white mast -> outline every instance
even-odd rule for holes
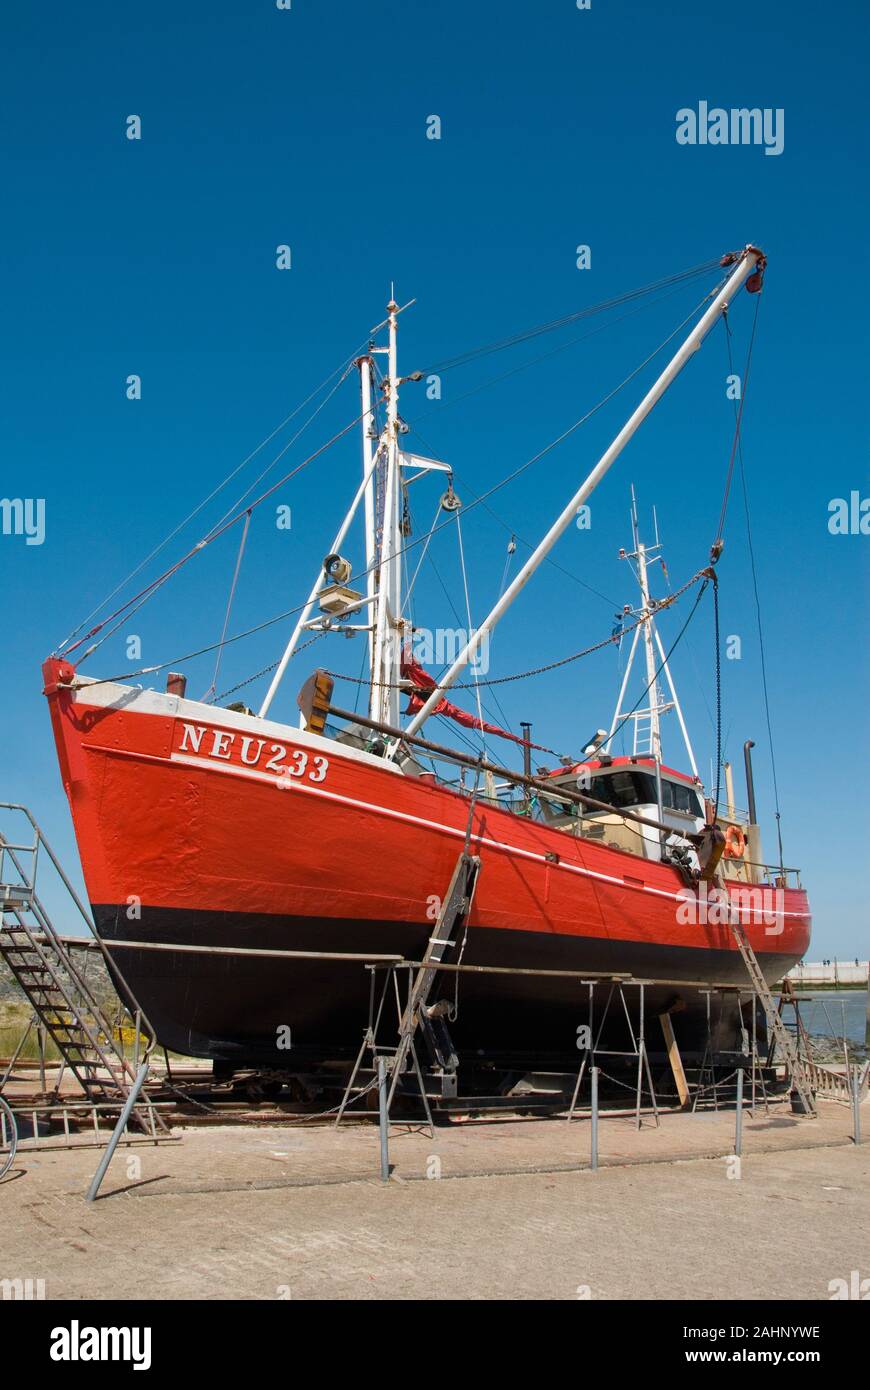
[[[401,572],[402,456],[398,442],[401,425],[398,415],[397,322],[399,307],[392,299],[388,307],[389,345],[384,348],[370,343],[368,352],[359,359],[362,438],[362,478],[350,507],[337,532],[330,553],[339,552],[360,505],[364,500],[366,576],[366,596],[344,610],[344,616],[362,606],[371,609],[368,627],[369,667],[371,680],[370,717],[395,725],[399,721],[402,636],[401,609]],[[321,566],[258,713],[265,718],[301,636],[306,629],[328,627],[330,622],[311,620],[320,591],[331,582]],[[383,389],[387,405],[387,424],[375,447],[372,354],[386,354],[389,363]],[[424,470],[446,468],[444,464],[414,457]]]
[[[374,420],[371,401],[372,393],[372,361],[368,355],[359,359],[362,424],[362,458],[365,483],[364,502],[366,589],[369,599],[374,600],[376,581],[375,569],[377,548],[375,501],[375,484],[372,465],[375,455],[374,442]],[[369,674],[371,678],[374,667],[374,631],[371,627],[368,634],[369,660]],[[370,618],[375,610],[370,609]]]
[[[271,683],[258,713],[258,717],[265,718],[303,631],[307,626],[312,615],[317,598],[325,582],[324,572],[321,566],[319,570],[305,605],[300,614],[284,652],[279,662]],[[333,540],[331,553],[338,552],[350,528],[361,499],[371,485],[375,462],[374,456],[368,462],[361,482],[349,509],[344,518]]]
[[[417,732],[496,624],[572,522],[577,513],[644,420],[703,340],[741,286],[762,258],[762,253],[752,246],[747,246],[729,279],[603,455],[478,629],[472,635],[456,659],[406,728],[408,735]]]
[[[632,752],[636,755],[650,755],[655,761],[658,769],[662,759],[660,716],[671,709],[675,710],[693,774],[697,779],[698,773],[693,752],[667,659],[655,621],[655,604],[649,593],[649,564],[661,559],[658,553],[661,548],[655,521],[656,543],[648,548],[640,539],[635,491],[631,486],[631,522],[635,549],[630,554],[620,550],[621,557],[637,562],[637,575],[641,596],[640,608],[632,613],[638,619],[604,751],[609,754],[615,734],[630,719],[633,723]],[[641,635],[644,641],[647,682],[647,705],[623,715],[622,708],[628,687],[638,642]],[[670,701],[663,700],[658,678],[661,673],[665,676],[670,694]],[[645,720],[646,728],[641,727]]]
[[[387,423],[381,443],[386,455],[380,554],[374,622],[374,652],[370,706],[370,718],[395,726],[399,721],[400,693],[397,684],[400,677],[401,631],[399,626],[401,545],[399,521],[401,510],[401,482],[398,440],[397,303],[392,299],[387,307],[389,318],[388,374],[384,386],[387,403]]]
[[[632,524],[643,613],[642,630],[645,649],[649,707],[649,738],[650,752],[658,764],[661,760],[660,714],[662,707],[658,684],[647,569],[647,550],[639,538],[635,492],[632,485]]]
[[[667,681],[676,715],[687,752],[693,776],[700,782],[700,778],[691,743],[685,723],[681,707],[658,630],[655,629],[655,638],[658,650],[661,658],[662,668]]]

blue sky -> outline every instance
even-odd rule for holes
[[[868,955],[867,916],[857,870],[865,855],[867,537],[828,533],[830,499],[868,493],[865,420],[866,14],[859,3],[788,3],[734,10],[593,0],[588,12],[567,1],[421,5],[293,0],[293,5],[217,4],[22,8],[5,16],[0,103],[5,163],[2,495],[46,499],[45,544],[0,536],[0,573],[5,613],[3,797],[31,804],[68,864],[76,857],[39,682],[42,657],[364,338],[390,296],[418,301],[402,318],[400,368],[414,371],[757,241],[769,256],[745,417],[745,454],[763,609],[786,863],[802,865],[816,915],[812,957]],[[704,565],[717,521],[732,431],[724,337],[718,328],[593,497],[591,530],[566,534],[554,556],[576,579],[547,567],[511,611],[493,642],[492,674],[508,674],[569,654],[609,634],[614,607],[635,596],[618,548],[629,543],[628,490],[635,483],[645,527],[655,504],[674,585]],[[711,278],[613,323],[615,314],[444,374],[440,403],[409,385],[400,405],[417,449],[450,460],[466,500],[523,463],[623,379],[694,307]],[[289,483],[276,499],[292,507],[292,531],[279,532],[265,507],[254,518],[230,628],[236,631],[302,601],[356,481],[360,451],[353,435]],[[499,520],[477,508],[463,522],[473,615],[480,618],[499,590],[509,532],[535,543],[652,380],[650,368],[584,427],[492,500]],[[723,663],[726,753],[740,768],[743,739],[754,736],[759,802],[770,858],[776,844],[746,535],[739,490],[732,495],[721,568],[723,634],[742,636],[742,660]],[[235,557],[235,537],[211,547],[84,667],[97,675],[128,670],[122,637],[139,634],[145,663],[168,660],[218,638]],[[531,719],[541,743],[572,750],[610,715],[621,670],[611,649],[557,673],[498,691],[509,720]],[[761,146],[678,146],[678,109],[708,105],[783,109],[784,152],[769,157]],[[705,601],[673,663],[703,776],[712,758],[712,629]],[[350,380],[272,472],[270,482],[358,413]],[[219,690],[275,659],[287,634],[282,624],[225,651]],[[203,533],[273,456],[265,450],[160,557],[171,560]],[[417,587],[417,622],[454,625],[439,579],[428,567]],[[433,541],[432,556],[458,610],[463,611],[455,535],[447,530]],[[744,362],[755,302],[743,293],[731,312],[735,362]],[[431,523],[438,484],[422,483],[414,502],[417,535]],[[357,673],[360,647],[329,638],[332,669]],[[301,657],[273,711],[292,720],[294,693],[310,668]],[[560,353],[462,399],[485,382],[564,343]],[[208,687],[212,668],[205,660],[186,666],[194,695]],[[675,729],[665,728],[665,756],[683,766]],[[292,270],[275,269],[277,245],[292,246]],[[129,374],[142,376],[142,400],[125,399]],[[142,117],[142,140],[125,138],[128,115]],[[591,246],[591,269],[576,269],[577,245]],[[661,625],[666,644],[682,622],[678,610]],[[441,117],[442,139],[426,139],[427,116]]]

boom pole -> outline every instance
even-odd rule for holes
[[[694,328],[549,530],[486,618],[476,630],[419,711],[407,725],[406,733],[415,735],[462,671],[571,523],[578,511],[610,468],[644,420],[706,336],[739,289],[763,259],[762,252],[750,245],[745,248],[735,269]]]

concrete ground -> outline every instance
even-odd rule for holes
[[[851,1144],[849,1108],[822,1102],[818,1120],[795,1120],[783,1104],[745,1120],[741,1174],[733,1161],[734,1112],[704,1115],[665,1114],[658,1130],[648,1118],[639,1134],[629,1118],[602,1119],[599,1172],[588,1170],[589,1120],[489,1120],[424,1131],[394,1126],[391,1137],[392,1181],[378,1181],[378,1133],[373,1126],[231,1126],[185,1129],[179,1143],[118,1149],[97,1202],[86,1206],[83,1197],[100,1157],[98,1149],[22,1153],[0,1188],[0,1279],[43,1279],[47,1299],[443,1299],[829,1299],[829,1281],[870,1276],[870,1147]],[[862,1107],[864,1129],[870,1142],[870,1104]]]

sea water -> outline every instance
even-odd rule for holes
[[[844,1036],[851,1042],[864,1045],[867,1020],[868,990],[833,990],[819,991],[804,1001],[799,993],[801,1017],[808,1032],[816,1036],[831,1037],[832,1033],[838,1037]]]

